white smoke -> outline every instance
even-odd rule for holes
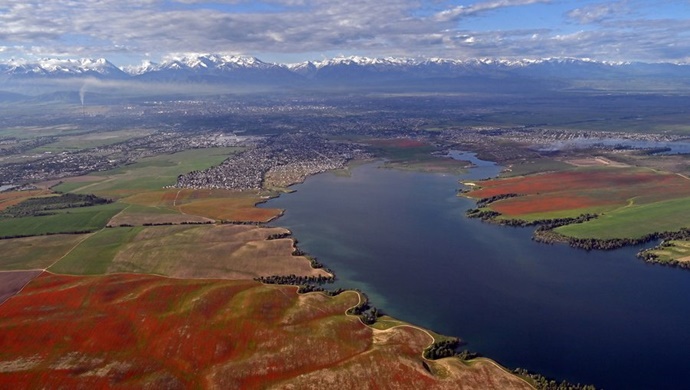
[[[80,89],[79,94],[82,107],[83,105],[84,107],[85,99],[85,95],[87,88],[87,83],[85,82]]]

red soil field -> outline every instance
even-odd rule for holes
[[[432,340],[424,331],[407,327],[378,331],[364,325],[356,317],[344,315],[345,310],[359,301],[356,293],[347,292],[331,298],[319,293],[298,295],[294,286],[267,286],[251,281],[182,280],[143,275],[119,275],[92,277],[62,276],[44,273],[29,284],[23,291],[0,306],[0,388],[260,388],[272,386],[280,388],[387,388],[403,386],[409,388],[531,388],[523,381],[487,361],[466,365],[453,358],[429,363],[433,372],[444,371],[442,378],[432,375],[422,365],[421,350]]]
[[[507,199],[491,204],[490,208],[495,211],[507,216],[518,216],[539,213],[584,209],[596,206],[621,205],[623,204],[621,199],[603,199],[599,197],[594,197],[576,194],[566,194],[556,193],[552,194],[534,195]]]
[[[484,198],[502,194],[513,193],[527,196],[505,199],[491,204],[491,209],[510,216],[612,205],[624,206],[632,200],[637,204],[648,203],[690,195],[690,181],[678,175],[650,170],[642,170],[634,168],[607,168],[605,169],[589,169],[539,174],[521,177],[491,180],[479,182],[480,188],[467,194],[473,198]]]

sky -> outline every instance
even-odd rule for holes
[[[133,65],[148,60],[157,62],[186,53],[212,53],[255,56],[267,62],[290,63],[343,56],[441,58],[527,58],[572,57],[611,61],[675,62],[690,63],[690,0],[662,1],[625,0],[611,1],[583,0],[482,0],[466,1],[444,0],[264,0],[257,1],[231,0],[205,1],[193,0],[1,0],[0,5],[0,60],[52,58],[107,58],[118,66]]]

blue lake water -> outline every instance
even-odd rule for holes
[[[610,252],[586,252],[559,245],[540,244],[530,241],[532,229],[496,226],[465,218],[464,211],[474,205],[472,201],[456,196],[460,180],[484,178],[495,175],[501,169],[495,164],[478,160],[473,155],[456,152],[453,157],[472,161],[477,167],[462,176],[405,172],[379,168],[376,162],[353,168],[349,178],[328,173],[317,175],[294,187],[296,192],[271,200],[264,207],[286,208],[286,214],[272,224],[291,228],[302,249],[315,256],[338,274],[337,286],[363,289],[375,305],[391,315],[446,334],[460,337],[467,342],[466,348],[492,358],[509,367],[523,367],[551,377],[592,384],[608,389],[686,388],[687,364],[690,360],[690,271],[649,265],[635,258],[638,248],[627,248]]]

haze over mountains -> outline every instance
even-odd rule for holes
[[[486,89],[490,91],[503,90],[616,89],[634,89],[649,90],[686,88],[690,83],[690,64],[623,62],[603,62],[586,59],[560,58],[512,60],[488,59],[458,60],[434,58],[428,59],[345,57],[291,64],[279,64],[264,62],[254,57],[206,54],[186,56],[157,63],[147,62],[140,65],[120,68],[105,59],[47,59],[36,61],[13,60],[0,62],[0,89],[8,92],[36,94],[53,82],[67,90],[87,80],[94,84],[110,82],[184,84],[198,84],[214,86],[231,85],[240,86],[314,88],[326,87],[373,88],[378,86],[412,89],[435,89],[464,88],[470,91]],[[22,86],[30,86],[34,89],[23,91]]]

